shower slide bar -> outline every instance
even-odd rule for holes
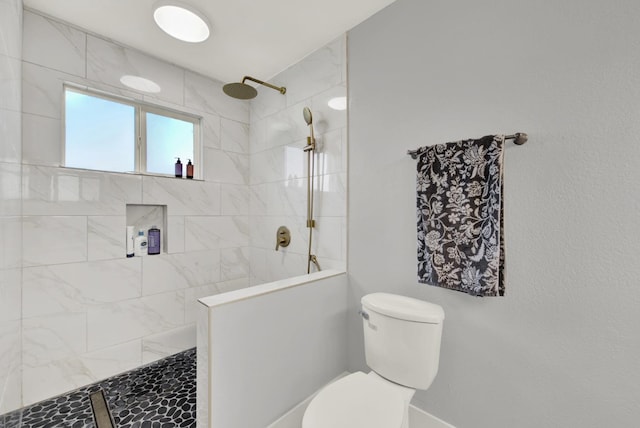
[[[526,143],[528,140],[528,135],[525,133],[516,133],[514,134],[505,136],[505,140],[514,140],[514,144],[518,145],[522,145]],[[417,158],[419,151],[420,150],[408,150],[407,153],[409,155],[414,159],[418,159]]]

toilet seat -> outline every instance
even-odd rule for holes
[[[356,372],[332,383],[320,391],[312,400],[305,412],[301,428],[400,428],[403,422],[406,404],[401,393],[379,380],[362,372]]]

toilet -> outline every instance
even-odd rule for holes
[[[410,401],[417,389],[425,390],[429,388],[438,370],[442,328],[444,312],[441,306],[408,297],[385,293],[372,293],[361,298],[361,315],[363,319],[365,355],[367,365],[373,370],[369,373],[357,372],[343,377],[323,388],[310,402],[303,416],[302,428],[409,428],[408,413]]]

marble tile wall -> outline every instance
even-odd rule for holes
[[[22,151],[21,98],[22,18],[22,0],[0,0],[0,415],[21,406],[22,313],[20,304],[22,299],[21,288],[22,243],[21,220],[21,155]]]
[[[303,109],[306,105],[312,110],[317,148],[316,152],[314,217],[316,221],[312,241],[312,253],[316,255],[322,268],[346,269],[346,182],[347,148],[347,110],[335,111],[326,104],[334,97],[346,97],[346,35],[328,44],[277,75],[270,82],[288,89],[284,96],[268,88],[259,88],[259,96],[251,101],[250,115],[249,220],[251,284],[259,284],[306,273],[309,232],[306,226],[307,159],[303,150],[309,130],[303,118]],[[291,244],[275,252],[276,230],[283,224],[291,230]]]
[[[317,142],[316,221],[313,249],[323,268],[344,268],[346,197],[346,112],[331,111],[325,102],[332,97],[346,95],[346,43],[342,37],[271,79],[289,88],[286,96],[264,88],[252,103],[230,99],[222,94],[221,83],[23,8],[22,0],[0,0],[0,247],[0,414],[195,346],[196,298],[304,273],[309,230],[305,228],[306,160],[302,151],[308,130],[301,116],[304,105],[313,110]],[[96,89],[202,116],[202,179],[193,181],[66,168],[62,167],[63,87],[65,83]],[[124,240],[128,203],[167,206],[166,254],[126,260]],[[159,83],[163,90],[155,96],[137,92],[120,84],[123,74],[142,75]],[[292,229],[292,246],[275,253],[275,231],[281,223]]]
[[[0,147],[0,187],[3,242],[14,241],[23,246],[20,258],[14,256],[15,247],[2,246],[3,273],[0,286],[2,310],[0,314],[0,350],[11,349],[12,356],[0,352],[0,383],[9,383],[5,361],[22,361],[22,400],[2,403],[0,413],[70,390],[195,346],[196,298],[249,286],[249,104],[224,96],[220,83],[25,9],[22,63],[13,46],[0,46],[0,69],[17,85],[22,84],[22,98],[13,86],[0,85],[0,126],[11,142]],[[202,116],[203,152],[203,181],[91,171],[62,167],[62,103],[64,82],[121,95]],[[126,204],[149,204],[167,206],[167,253],[143,258],[125,258]],[[120,77],[126,73],[151,78],[163,88],[159,94],[152,96],[121,86]],[[15,1],[0,0],[0,23],[3,30],[8,19],[7,10],[22,14],[22,5]],[[23,344],[22,350],[4,343],[11,341],[12,323],[22,322],[22,334],[13,340]],[[22,112],[22,147],[20,151],[20,129],[7,129]],[[4,302],[5,295],[19,303],[14,306]]]

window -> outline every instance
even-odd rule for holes
[[[170,110],[122,98],[65,86],[65,133],[64,164],[68,167],[120,172],[147,173],[157,175],[174,175],[174,165],[178,156],[185,165],[190,158],[195,166],[195,178],[199,177],[200,165],[199,118]]]

